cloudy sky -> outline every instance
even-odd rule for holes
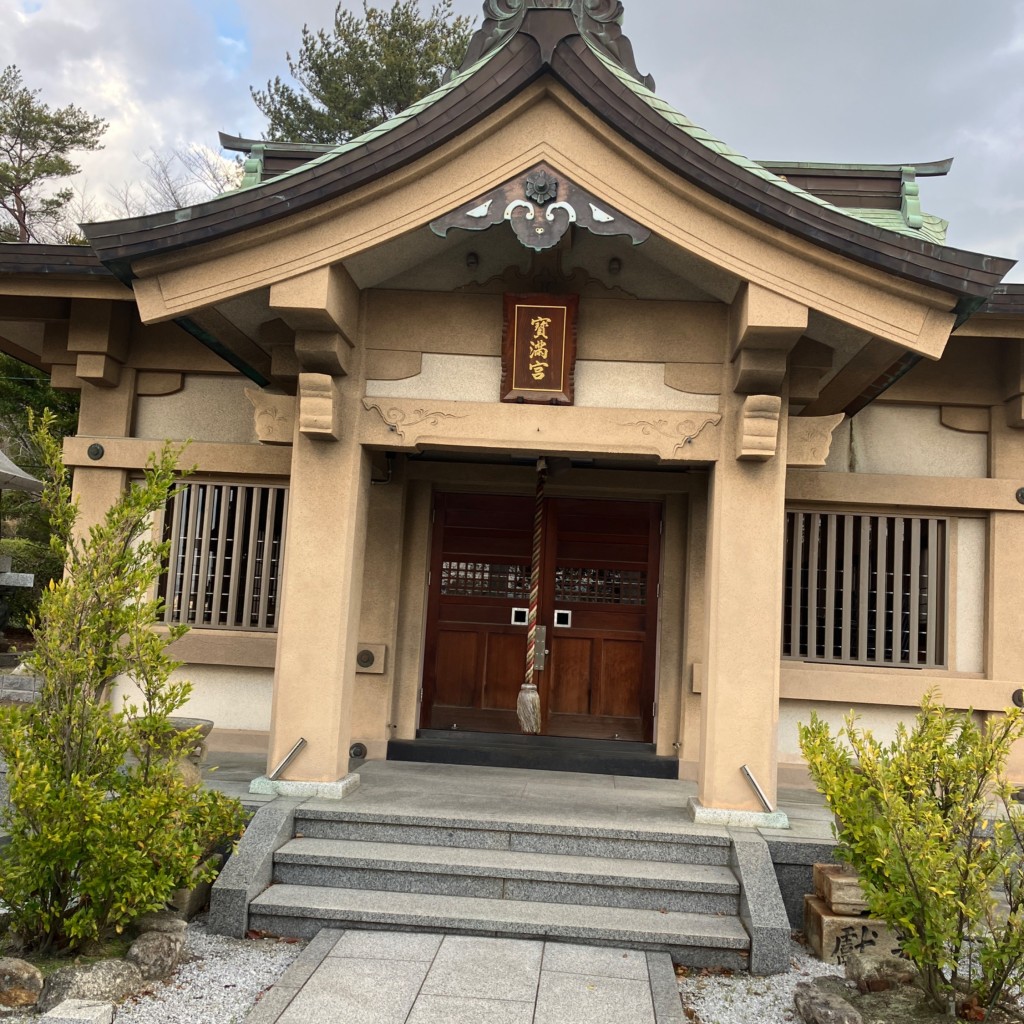
[[[660,95],[735,148],[757,159],[859,162],[919,162],[955,156],[951,177],[922,181],[924,208],[951,220],[950,244],[1024,260],[1024,0],[860,0],[856,4],[827,0],[625,0],[626,24],[642,71],[655,74]],[[319,28],[333,19],[333,0],[0,0],[0,66],[16,62],[29,86],[43,89],[43,99],[58,106],[72,101],[110,122],[105,151],[82,159],[87,188],[101,197],[107,185],[140,176],[135,154],[159,147],[198,142],[215,145],[218,129],[259,138],[265,125],[248,92],[286,69],[285,51],[297,51],[302,23]],[[455,0],[456,12],[480,17],[480,0]],[[1024,267],[1017,267],[1009,279],[1024,281]],[[345,7],[360,8],[359,0],[345,0]]]

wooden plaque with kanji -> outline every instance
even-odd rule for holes
[[[506,294],[504,298],[504,331],[502,357],[502,383],[501,400],[505,402],[568,405],[573,405],[579,296],[575,295],[518,295]]]

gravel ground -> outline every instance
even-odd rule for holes
[[[813,956],[805,946],[791,940],[791,971],[787,974],[761,978],[741,973],[732,974],[705,970],[679,970],[679,989],[687,1016],[696,1024],[778,1024],[797,1019],[793,1003],[793,990],[799,982],[826,975],[843,976],[843,968],[823,963]]]
[[[206,931],[205,918],[190,924],[187,935],[188,959],[168,982],[156,985],[148,995],[131,998],[115,1011],[116,1024],[240,1024],[263,992],[271,987],[297,957],[305,943],[290,943],[272,939],[242,940],[210,935]]]
[[[271,987],[298,956],[305,943],[269,939],[257,940],[240,940],[207,934],[205,917],[190,923],[187,934],[187,960],[166,983],[154,983],[146,994],[132,997],[114,1011],[115,1024],[241,1024],[260,996]],[[37,1014],[0,1014],[3,1024],[37,1024],[42,1019]]]

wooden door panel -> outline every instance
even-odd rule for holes
[[[437,642],[435,695],[437,703],[453,706],[472,707],[477,699],[481,640],[483,636],[475,631],[443,629],[438,629]]]
[[[641,695],[644,679],[644,659],[643,640],[627,641],[604,639],[601,644],[601,668],[594,709],[595,715],[641,719]]]
[[[481,707],[491,710],[515,710],[519,692],[524,680],[527,646],[526,632],[522,630],[514,634],[489,632],[486,636],[486,652]]]
[[[547,627],[550,653],[546,669],[536,675],[542,706],[542,731],[551,735],[650,740],[652,733],[660,505],[650,502],[552,497],[545,500],[538,624]],[[527,643],[526,626],[511,626],[512,609],[528,606],[534,506],[532,496],[441,494],[436,498],[425,655],[423,725],[438,728],[518,732],[514,709],[523,680]],[[571,627],[554,626],[555,610],[572,611]]]
[[[594,641],[590,638],[580,638],[556,635],[550,642],[550,658],[548,674],[557,684],[551,686],[549,707],[551,714],[573,714],[586,715],[590,713],[590,696],[593,673]]]

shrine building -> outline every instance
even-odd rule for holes
[[[304,740],[280,778],[313,784],[341,782],[363,757],[573,770],[696,781],[700,808],[757,812],[775,804],[778,785],[807,785],[796,729],[814,710],[837,725],[851,708],[884,737],[933,689],[947,705],[996,715],[1024,695],[1024,285],[1001,284],[1014,261],[948,246],[945,221],[922,211],[921,188],[951,162],[850,165],[754,162],[668,106],[636,62],[614,0],[527,0],[491,6],[462,65],[441,88],[395,118],[338,147],[222,139],[246,157],[243,186],[193,208],[83,227],[89,246],[0,245],[0,347],[82,394],[78,433],[64,443],[84,524],[97,520],[165,439],[191,442],[180,462],[197,467],[155,528],[172,550],[161,588],[167,621],[193,627],[172,649],[195,687],[187,713],[215,720],[214,748],[266,753],[269,771]],[[521,693],[534,702],[541,735],[524,734],[516,709]],[[1012,770],[1024,782],[1024,751]]]

